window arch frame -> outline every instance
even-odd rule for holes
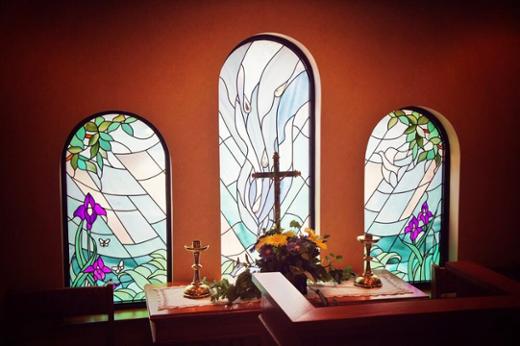
[[[73,137],[79,129],[89,122],[100,116],[115,114],[122,114],[128,116],[133,117],[142,122],[151,129],[158,138],[164,151],[165,163],[165,182],[166,222],[166,262],[167,266],[166,270],[167,282],[172,281],[173,268],[172,255],[172,219],[173,215],[172,210],[172,192],[171,188],[172,184],[170,151],[164,138],[159,130],[148,120],[142,116],[132,112],[120,110],[107,110],[95,113],[85,117],[74,126],[67,136],[61,151],[60,164],[60,187],[62,230],[61,229],[62,241],[63,275],[65,287],[70,287],[70,254],[68,248],[69,244],[68,229],[67,179],[66,164],[67,149]],[[114,303],[114,306],[122,306],[126,307],[139,306],[144,306],[144,300],[141,302],[124,302]]]
[[[224,59],[219,72],[219,79],[222,70],[229,58],[236,50],[249,43],[264,40],[275,42],[290,49],[298,58],[302,63],[308,76],[309,82],[308,94],[309,98],[309,173],[309,227],[316,229],[319,233],[320,215],[319,209],[320,203],[319,196],[320,186],[319,182],[320,170],[320,135],[321,125],[320,121],[321,113],[321,87],[318,67],[313,57],[306,47],[298,41],[288,36],[276,33],[260,33],[249,37],[236,44]],[[219,153],[219,168],[221,163]],[[219,205],[221,205],[221,199],[219,196]],[[219,207],[219,214],[223,210]],[[220,100],[218,107],[220,109]],[[220,254],[222,257],[222,248]],[[223,244],[221,239],[220,245]]]

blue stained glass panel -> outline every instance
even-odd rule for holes
[[[375,127],[368,142],[365,159],[365,232],[381,237],[380,241],[374,246],[371,254],[373,258],[372,269],[385,268],[407,281],[420,282],[431,280],[431,264],[439,264],[441,247],[441,232],[444,198],[443,194],[445,151],[446,143],[432,119],[416,110],[403,109],[387,114]]]
[[[166,149],[158,134],[145,121],[128,114],[105,113],[91,118],[83,122],[67,146],[63,166],[65,176],[67,233],[66,255],[68,259],[68,285],[72,287],[114,285],[114,302],[119,303],[144,302],[144,285],[149,284],[165,283],[171,270],[167,253],[170,249],[168,231],[169,217],[167,154]]]
[[[281,228],[288,228],[291,220],[297,220],[305,227],[309,226],[311,215],[310,205],[312,168],[311,163],[312,112],[310,72],[295,51],[278,41],[266,39],[256,39],[240,46],[232,52],[221,69],[219,83],[219,120],[221,227],[222,275],[232,277],[239,273],[234,263],[238,257],[243,262],[246,256],[254,263],[254,254],[248,251],[260,234],[274,225],[274,186],[269,179],[251,179],[252,172],[272,172],[274,151],[280,154],[280,171],[301,170],[302,176],[281,180]]]

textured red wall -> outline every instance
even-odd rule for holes
[[[213,277],[219,273],[219,218],[217,84],[219,71],[229,52],[241,40],[259,32],[279,32],[303,42],[318,63],[322,86],[322,162],[321,230],[332,235],[332,249],[345,255],[347,261],[359,269],[362,249],[354,237],[363,231],[363,162],[366,142],[373,126],[387,112],[404,105],[426,105],[446,115],[459,134],[462,156],[460,207],[460,257],[492,266],[518,265],[517,244],[518,173],[512,169],[518,162],[517,143],[520,52],[518,10],[504,5],[447,6],[379,1],[361,2],[275,1],[181,2],[93,3],[22,5],[16,2],[0,5],[2,48],[1,78],[2,160],[2,277],[3,287],[56,287],[62,285],[62,258],[59,167],[61,151],[69,131],[85,116],[102,110],[119,109],[137,113],[149,119],[162,133],[172,153],[173,185],[173,242],[174,276],[179,279],[190,279],[190,256],[181,247],[198,237],[212,246],[203,256],[204,274]]]

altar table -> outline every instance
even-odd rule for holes
[[[183,342],[234,340],[243,345],[257,345],[268,344],[269,337],[258,317],[262,310],[262,304],[260,300],[235,304],[230,307],[220,304],[184,307],[165,307],[161,289],[177,287],[182,283],[176,282],[165,285],[145,285],[146,302],[149,315],[152,337],[154,344],[162,345]],[[335,304],[344,305],[382,301],[388,301],[416,299],[427,299],[428,295],[411,285],[394,276],[393,280],[400,282],[410,293],[395,295],[385,295],[349,296],[337,297],[330,301]],[[317,297],[309,299],[314,303],[320,305]]]

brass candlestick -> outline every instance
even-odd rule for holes
[[[208,297],[210,294],[208,286],[200,282],[200,271],[202,267],[199,261],[200,253],[208,249],[210,245],[201,246],[200,240],[193,240],[192,244],[191,246],[185,245],[184,248],[188,251],[193,253],[194,259],[194,263],[192,267],[194,271],[193,282],[185,288],[184,293],[184,297],[192,299],[196,299]]]
[[[381,279],[372,273],[370,262],[372,258],[370,255],[372,244],[379,242],[380,238],[367,233],[357,237],[357,240],[365,245],[365,253],[364,257],[365,263],[365,268],[364,272],[362,276],[356,277],[354,284],[359,287],[368,288],[377,288],[382,287]]]

